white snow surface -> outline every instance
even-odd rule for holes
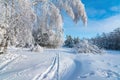
[[[44,51],[40,52],[31,52],[30,49],[10,47],[8,50],[8,53],[0,55],[0,80],[120,80],[120,51],[107,51],[107,53],[105,54],[86,54],[82,53],[80,54],[76,54],[72,49],[68,48],[50,49],[44,49]]]

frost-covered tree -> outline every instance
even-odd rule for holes
[[[6,52],[8,44],[8,33],[7,33],[5,25],[1,24],[0,25],[0,54],[4,53],[5,52]]]
[[[14,41],[13,43],[13,40],[11,40],[13,45],[16,44],[14,45],[23,47],[26,46],[27,48],[27,44],[29,47],[32,43],[33,45],[33,40],[32,31],[34,19],[34,14],[32,8],[31,2],[28,0],[13,0],[15,1],[11,0],[13,1],[13,4],[11,6],[12,8],[12,12],[14,12],[11,16],[11,17],[9,21],[11,24],[8,25],[12,25],[11,26],[9,30],[12,31],[10,36],[14,35],[14,36],[10,38],[15,40]],[[11,19],[12,17],[13,19],[12,21]],[[13,29],[11,29],[12,26]]]
[[[62,43],[62,39],[63,35],[61,34],[63,34],[62,27],[62,18],[59,12],[59,9],[55,8],[57,7],[51,3],[52,4],[48,4],[48,2],[41,2],[41,3],[36,5],[35,7],[37,18],[34,31],[33,32],[34,37],[36,41],[37,42],[42,46],[53,47],[51,46],[55,47],[60,46]],[[36,7],[38,6],[39,8]]]
[[[81,0],[33,0],[34,9],[36,13],[36,22],[35,27],[36,25],[38,29],[36,29],[33,31],[37,34],[34,34],[35,40],[38,40],[35,42],[39,42],[40,45],[47,46],[51,46],[56,47],[62,45],[63,39],[63,24],[62,11],[66,11],[66,12],[73,20],[75,22],[80,21],[78,20],[82,19],[83,23],[86,24],[87,20],[86,14],[84,9],[84,5],[82,4]],[[44,34],[45,36],[46,34],[46,40],[45,38]]]
[[[74,47],[74,42],[73,38],[69,35],[65,37],[67,38],[66,39],[64,43],[65,43],[65,46],[70,48]]]
[[[94,44],[101,48],[110,49],[116,50],[120,50],[120,28],[116,28],[115,30],[109,33],[104,33],[101,35],[94,37],[96,38],[91,39]]]
[[[84,8],[84,6],[81,1],[82,0],[0,0],[0,20],[0,24],[4,24],[6,28],[5,28],[8,34],[11,46],[12,45],[22,47],[33,45],[35,42],[43,46],[56,47],[61,46],[63,42],[63,22],[62,11],[66,11],[68,14],[73,20],[75,22],[79,21],[81,18],[83,22],[85,25],[87,21],[86,14]]]
[[[9,34],[8,33],[10,40],[10,44],[12,45],[24,47],[25,45],[29,45],[33,43],[32,28],[33,27],[34,15],[31,4],[32,3],[28,0],[1,0],[0,3],[0,4],[2,11],[0,13],[2,17],[1,19],[4,19],[3,20],[4,21],[0,23],[5,24],[9,25],[8,26],[7,30]],[[0,20],[1,22],[2,20]]]
[[[79,37],[75,37],[74,39],[71,35],[67,35],[66,38],[66,40],[64,42],[64,46],[67,47],[71,48],[80,43],[80,41]]]
[[[7,19],[8,7],[6,3],[9,1],[6,0],[0,0],[0,10],[1,8],[0,13],[0,54],[3,53],[5,53],[7,49],[8,43],[8,36],[7,27],[8,29]]]
[[[65,10],[72,19],[76,22],[80,20],[81,18],[82,20],[85,25],[87,21],[87,19],[86,14],[83,3],[82,4],[81,0],[52,0],[53,4],[55,4],[59,9],[60,10]]]

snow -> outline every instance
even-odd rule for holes
[[[36,46],[32,47],[31,51],[40,52],[44,51],[43,50],[43,48],[37,44]]]
[[[80,53],[86,53],[99,54],[97,53],[101,54],[105,53],[105,51],[101,49],[100,49],[95,45],[91,43],[87,40],[81,40],[78,45],[77,43],[75,46],[75,52]]]
[[[8,53],[0,55],[0,80],[120,80],[120,64],[119,59],[120,61],[120,51],[113,51],[109,50],[106,54],[91,54],[87,53],[87,54],[82,53],[80,54],[76,54],[73,49],[68,48],[50,49],[45,49],[44,47],[44,51],[40,52],[31,52],[30,49],[26,48],[21,48],[9,47],[8,49]]]
[[[84,54],[77,56],[77,60],[76,60],[80,67],[80,71],[79,72],[74,79],[70,79],[73,80],[119,80],[120,78],[120,65],[119,58],[120,60],[120,55],[112,54],[96,55],[91,55],[93,54],[87,55],[82,55]]]

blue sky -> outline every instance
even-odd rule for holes
[[[81,38],[86,37],[84,38],[88,38],[95,37],[98,33],[100,34],[104,32],[108,33],[109,32],[110,32],[115,29],[115,28],[120,27],[120,0],[82,0],[83,4],[84,3],[86,10],[88,18],[88,23],[87,27],[84,27],[81,21],[80,20],[77,24],[73,23],[73,21],[66,15],[65,14],[64,21],[64,31],[65,35],[71,35],[75,37],[77,37],[77,36]]]

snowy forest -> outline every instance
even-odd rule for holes
[[[116,28],[116,29],[109,33],[104,33],[101,35],[98,34],[96,37],[91,39],[92,43],[96,45],[100,48],[102,48],[114,50],[120,50],[120,28]]]
[[[75,22],[79,21],[79,19],[82,19],[83,23],[86,24],[87,20],[86,14],[84,8],[84,6],[81,1],[77,0],[72,1],[70,0],[65,0],[67,1],[61,0],[56,0],[58,1],[50,0],[28,0],[0,0],[0,9],[1,7],[0,14],[0,23],[1,35],[5,35],[1,41],[2,44],[0,45],[3,47],[8,45],[13,45],[17,47],[29,47],[34,45],[35,44],[39,44],[40,46],[53,47],[58,47],[62,45],[63,41],[63,21],[62,10],[66,11],[66,12],[74,21]]]
[[[120,27],[114,27],[116,26],[120,26],[120,0],[89,0],[91,1],[85,0],[0,0],[0,80],[120,80]]]

